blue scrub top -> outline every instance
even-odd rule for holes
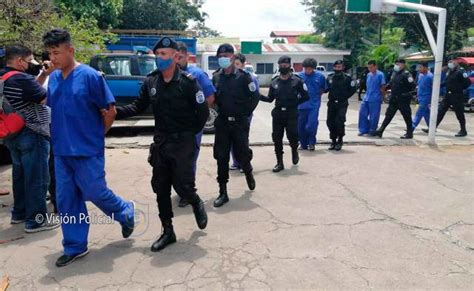
[[[307,75],[303,72],[298,73],[298,76],[302,78],[307,86],[308,92],[310,100],[303,103],[298,106],[298,109],[313,109],[317,108],[320,104],[321,100],[321,91],[326,91],[326,81],[325,77],[322,73],[318,71],[314,71],[311,75]]]
[[[382,98],[381,87],[386,84],[384,73],[378,70],[374,73],[369,72],[367,75],[367,80],[366,82],[367,86],[367,90],[365,95],[363,101],[368,102],[377,102],[381,103],[382,102]]]
[[[203,92],[205,97],[207,98],[214,94],[216,90],[208,76],[204,71],[199,68],[191,66],[187,66],[186,72],[190,73],[197,81],[202,89]]]
[[[426,74],[421,74],[421,72],[418,76],[418,98],[419,102],[427,103],[431,103],[432,90],[433,84],[433,75],[430,71]]]
[[[64,81],[60,70],[54,71],[50,76],[48,86],[48,95],[47,102],[51,109],[51,127],[53,151],[56,156],[76,156],[87,157],[104,155],[104,143],[105,129],[102,116],[100,110],[108,108],[115,100],[102,75],[91,67],[81,64],[72,71]]]

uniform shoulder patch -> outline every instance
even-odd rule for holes
[[[413,83],[414,81],[413,77],[409,76],[408,78],[408,82]]]
[[[352,86],[350,87],[355,87],[356,85],[356,81],[354,80],[352,80],[350,84]]]
[[[468,78],[468,74],[465,72],[464,71],[463,76],[464,78]]]
[[[200,104],[204,103],[205,99],[206,99],[204,95],[203,91],[199,90],[196,94],[196,101],[199,105]]]
[[[257,89],[255,82],[252,80],[248,85],[248,87],[251,92],[255,92]]]

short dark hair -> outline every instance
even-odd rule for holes
[[[32,55],[32,52],[28,47],[18,44],[10,46],[6,46],[5,58],[6,62],[8,62],[14,60],[14,59],[19,57],[24,58],[29,56]]]
[[[235,59],[240,61],[243,64],[245,64],[246,60],[245,54],[244,56],[242,53],[238,53],[236,54],[235,55]]]
[[[69,32],[63,29],[53,29],[53,30],[46,32],[43,36],[42,40],[45,47],[56,47],[62,44],[70,44],[71,42],[71,37]]]
[[[186,53],[188,52],[188,48],[186,44],[184,42],[180,41],[177,42],[178,50],[178,51]]]
[[[303,60],[302,64],[303,68],[307,68],[309,67],[315,69],[317,68],[317,61],[313,58],[307,58]]]
[[[428,68],[428,63],[426,62],[421,62],[418,64],[424,67]]]
[[[372,65],[377,66],[377,64],[375,60],[370,60],[369,62],[368,60],[368,65]]]

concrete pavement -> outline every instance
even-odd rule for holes
[[[197,230],[191,208],[175,209],[174,223],[179,242],[159,253],[150,253],[149,248],[160,232],[154,195],[150,185],[151,168],[146,163],[147,149],[107,149],[107,178],[110,187],[125,198],[134,199],[139,203],[140,222],[133,239],[122,240],[119,225],[92,225],[89,237],[90,256],[59,270],[53,264],[62,251],[60,230],[30,235],[24,233],[21,225],[9,226],[9,206],[13,201],[12,195],[0,198],[3,206],[0,210],[0,240],[17,239],[0,245],[0,278],[8,273],[12,290],[63,290],[70,289],[93,290],[184,290],[189,289],[218,290],[230,289],[353,290],[472,290],[474,283],[474,217],[473,176],[474,148],[470,146],[427,147],[423,146],[380,147],[348,145],[339,153],[329,152],[320,147],[314,152],[303,152],[300,166],[291,167],[289,155],[285,155],[287,170],[277,175],[271,172],[274,162],[273,147],[254,147],[254,164],[257,186],[254,192],[246,190],[244,176],[233,171],[229,187],[231,202],[219,210],[211,207],[217,190],[215,179],[216,167],[211,148],[204,147],[199,161],[197,186],[209,212],[209,225],[205,231]],[[11,171],[9,167],[0,167],[0,185],[11,187]],[[92,214],[101,214],[96,208],[89,204]]]

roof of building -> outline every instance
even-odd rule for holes
[[[349,55],[351,52],[348,50],[340,50],[328,48],[318,44],[262,44],[262,54],[277,54],[279,55],[283,53],[292,54],[307,54],[330,55]],[[213,53],[217,51],[219,44],[198,44],[197,49],[198,53],[208,52]],[[240,45],[234,45],[236,51],[240,51]]]

